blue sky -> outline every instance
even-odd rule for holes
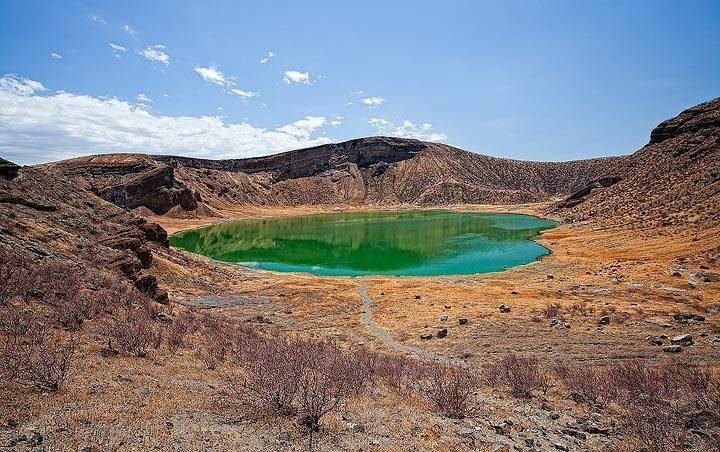
[[[478,153],[529,160],[568,160],[633,152],[647,142],[650,130],[659,122],[688,107],[720,95],[720,1],[546,1],[344,2],[14,1],[0,0],[0,151],[0,155],[25,164],[86,154],[119,151],[180,154],[219,158],[261,155],[332,141],[382,134],[435,140]]]

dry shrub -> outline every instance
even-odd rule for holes
[[[45,324],[38,322],[35,316],[31,311],[5,308],[0,319],[4,335],[0,357],[0,375],[5,380],[15,380],[34,387],[38,389],[52,392],[58,390],[63,381],[67,378],[71,370],[73,356],[75,352],[75,344],[72,338],[68,339],[54,332]]]
[[[185,337],[196,329],[195,319],[192,313],[186,311],[175,316],[167,332],[167,338],[168,346],[171,351],[175,351],[184,344]]]
[[[542,315],[546,318],[556,318],[560,317],[561,313],[561,305],[558,303],[548,303],[541,311]]]
[[[375,370],[376,377],[400,396],[407,397],[416,391],[416,384],[422,377],[426,370],[422,364],[416,360],[408,358],[404,356],[385,356],[377,362]]]
[[[579,316],[586,317],[590,314],[594,312],[594,308],[589,307],[584,303],[577,302],[571,305],[568,309],[569,313],[574,316]]]
[[[542,368],[537,358],[510,354],[502,359],[500,362],[491,366],[486,369],[485,374],[487,381],[491,384],[503,384],[511,388],[514,394],[523,398],[532,398],[532,391],[539,390],[546,392],[550,385],[548,377]]]
[[[233,335],[230,331],[230,327],[214,318],[207,316],[202,320],[201,342],[196,350],[196,355],[202,359],[207,369],[215,369],[219,363],[225,362],[227,354],[232,350],[233,342]]]
[[[296,413],[295,401],[307,358],[300,348],[300,343],[296,341],[289,341],[283,338],[265,340],[258,340],[253,347],[244,349],[241,354],[248,365],[244,376],[238,375],[234,369],[228,377],[228,382],[243,401],[259,408],[275,414],[286,415],[292,415]]]
[[[162,333],[155,323],[149,318],[145,309],[128,309],[125,314],[115,318],[109,322],[106,328],[106,334],[110,340],[114,340],[121,349],[133,356],[142,357],[146,356],[150,348],[158,349],[162,341]]]
[[[35,265],[27,256],[16,253],[0,248],[0,306],[6,306],[14,299],[18,299],[26,303],[28,302],[33,290],[37,276],[37,270]]]
[[[567,389],[571,398],[577,402],[588,402],[604,404],[607,403],[610,397],[611,384],[608,374],[602,369],[592,367],[585,365],[568,365],[560,362],[553,364],[552,371],[553,375],[563,387]]]
[[[423,392],[433,403],[436,409],[441,413],[452,418],[462,418],[466,416],[470,396],[477,383],[477,378],[469,369],[457,367],[449,364],[433,363],[428,366],[428,371],[427,376],[422,385]]]
[[[679,426],[677,409],[671,404],[657,397],[639,397],[625,403],[621,404],[622,426],[625,431],[631,434],[636,441],[642,445],[645,450],[655,452],[678,450],[683,450],[683,441],[684,433]]]

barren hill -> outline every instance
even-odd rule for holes
[[[126,208],[147,207],[157,214],[164,214],[177,205],[188,211],[202,205],[215,209],[247,204],[258,205],[344,204],[357,205],[382,205],[405,204],[432,205],[463,203],[505,204],[531,202],[569,195],[605,174],[622,175],[626,170],[627,156],[558,163],[520,161],[480,155],[445,145],[398,138],[371,137],[251,159],[215,160],[133,154],[121,154],[85,157],[48,165],[108,200]]]

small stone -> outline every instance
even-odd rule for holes
[[[451,305],[444,305],[444,308],[449,310],[450,308],[451,310]]]
[[[716,336],[713,340],[712,342],[715,343],[720,343],[720,336]]]
[[[442,329],[440,329],[437,333],[437,338],[444,338],[447,336],[448,332],[448,330],[444,328]]]
[[[549,280],[554,279],[554,276],[552,275],[547,275],[547,279]]]
[[[417,300],[421,299],[421,295],[415,295],[415,299]]]
[[[692,335],[688,334],[684,334],[673,337],[670,342],[674,345],[682,345],[686,346],[693,345],[693,340]]]
[[[598,324],[601,325],[608,325],[610,322],[610,317],[608,316],[603,316],[598,320]]]
[[[560,417],[559,413],[555,412],[557,411],[553,411],[549,413],[548,417],[552,420],[558,420]]]
[[[459,325],[467,325],[468,323],[468,319],[466,318],[460,318],[458,321]]]
[[[530,448],[534,448],[535,442],[533,438],[525,438],[525,443],[526,447]]]
[[[663,347],[663,351],[666,352],[673,353],[677,353],[682,351],[682,346],[680,345],[669,345],[671,346],[667,346]]]
[[[701,330],[699,333],[700,336],[702,337],[706,337],[708,336],[708,332],[705,330]]]
[[[164,312],[161,312],[156,315],[156,319],[159,321],[166,323],[172,323],[173,319],[173,316]]]
[[[42,444],[44,438],[43,437],[39,432],[34,432],[31,437],[29,441],[29,445],[32,447]]]
[[[556,449],[563,451],[568,451],[568,447],[565,445],[561,443],[554,443],[553,446]]]
[[[697,314],[689,313],[685,313],[681,312],[676,314],[673,316],[674,320],[679,322],[686,323],[697,323],[705,321],[705,317],[701,315]]]
[[[490,451],[493,452],[510,452],[510,446],[506,444],[498,442],[494,442],[491,446]]]
[[[425,333],[427,334],[421,334],[420,337],[423,340],[428,340],[433,338],[433,335],[429,333]]]
[[[447,321],[448,320],[448,316],[446,315],[444,315],[440,317],[440,321],[443,322]]]
[[[502,313],[507,313],[511,312],[511,308],[508,306],[504,304],[501,304],[499,307],[499,311]]]
[[[385,294],[385,292],[384,291],[380,291],[382,292],[379,294],[384,296]]]
[[[461,437],[473,437],[475,434],[475,429],[473,428],[463,428],[459,430],[458,429],[457,435]]]

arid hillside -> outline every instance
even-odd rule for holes
[[[445,145],[398,138],[372,137],[252,159],[218,161],[178,157],[138,155],[105,155],[68,160],[48,165],[109,201],[131,209],[143,206],[158,214],[199,209],[200,215],[241,205],[282,206],[311,205],[390,205],[405,204],[428,205],[461,204],[508,204],[534,202],[568,195],[606,174],[621,176],[626,170],[627,157],[618,157],[559,163],[529,162],[484,156]]]
[[[720,225],[720,97],[684,111],[674,118],[664,121],[651,132],[649,143],[630,157],[621,180],[609,187],[603,187],[599,184],[590,185],[561,204],[558,213],[562,216],[575,221],[591,220],[601,218],[605,225],[615,224],[635,225],[643,228],[674,225],[682,225],[690,230],[696,227],[715,227]]]

